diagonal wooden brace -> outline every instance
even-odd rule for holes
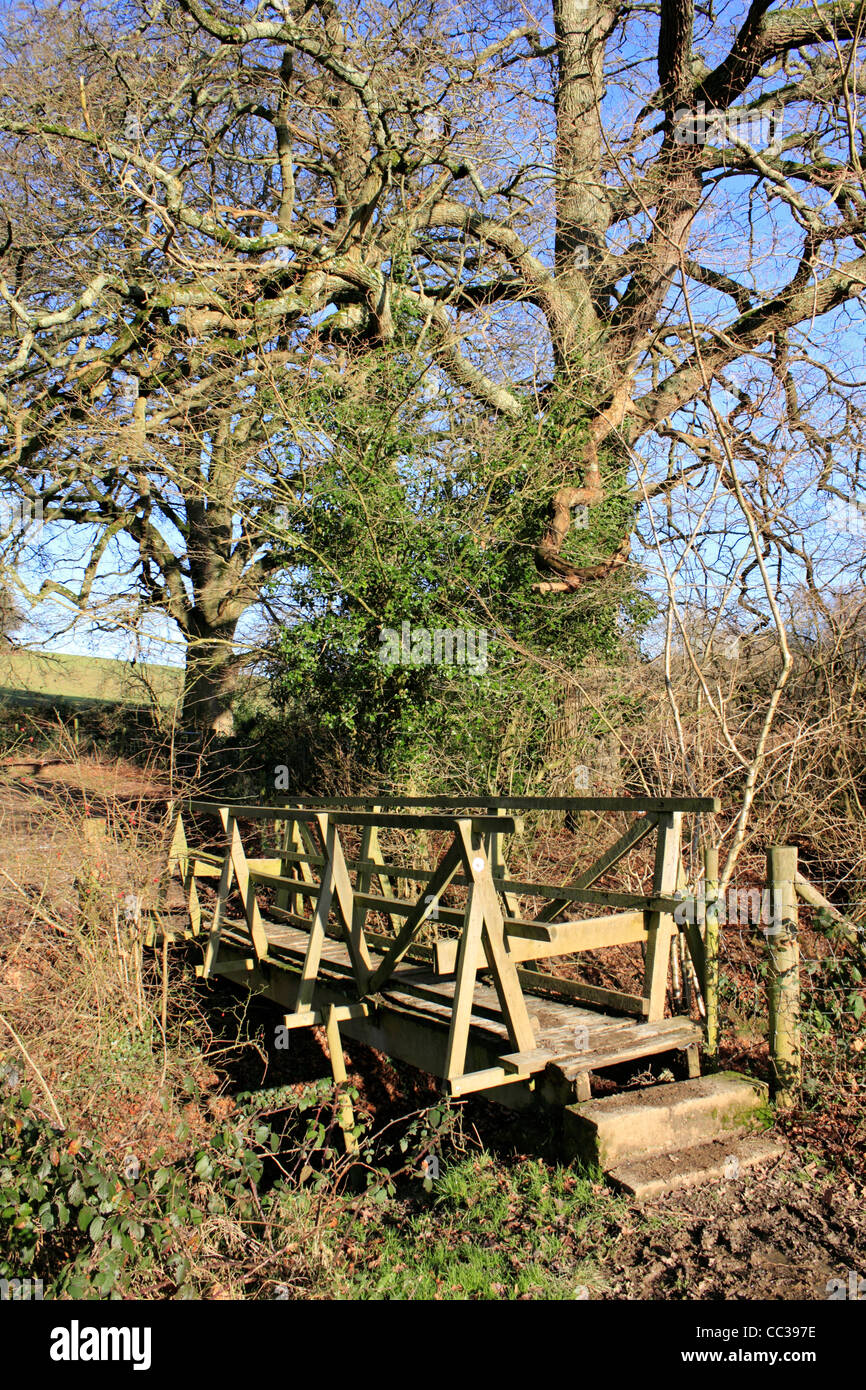
[[[634,821],[617,841],[589,868],[582,873],[567,887],[571,889],[589,888],[618,861],[623,858],[653,830],[657,823],[657,816],[649,814]],[[541,922],[553,920],[562,910],[570,906],[569,899],[557,899],[547,904],[536,919]]]
[[[464,927],[458,945],[453,1009],[446,1054],[445,1079],[453,1084],[464,1072],[478,966],[482,949],[492,974],[503,1018],[512,1048],[519,1053],[531,1051],[535,1048],[535,1037],[513,961],[506,945],[503,920],[482,832],[473,832],[471,820],[462,818],[455,822],[465,873],[471,885]]]
[[[456,838],[443,855],[434,873],[411,913],[369,981],[365,993],[375,993],[394,970],[412,943],[414,937],[424,924],[433,914],[436,908],[438,896],[448,885],[463,866],[463,857],[460,843]]]

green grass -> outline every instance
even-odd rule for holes
[[[154,697],[161,706],[170,706],[179,700],[182,688],[183,673],[180,668],[156,665],[133,665],[123,661],[61,653],[39,653],[27,650],[0,651],[0,700],[28,704],[59,701],[85,707],[101,704],[119,704],[129,706],[149,706]]]
[[[338,1278],[331,1295],[346,1300],[510,1300],[524,1296],[533,1300],[556,1300],[597,1297],[603,1287],[599,1262],[617,1234],[628,1204],[602,1184],[600,1174],[568,1168],[555,1168],[533,1159],[516,1159],[503,1164],[484,1152],[445,1163],[427,1195],[419,1179],[418,1192],[388,1205],[378,1222],[357,1232],[360,1256],[349,1278]],[[353,1231],[344,1232],[345,1244],[351,1249]]]

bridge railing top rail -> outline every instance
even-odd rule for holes
[[[514,816],[424,814],[417,812],[406,814],[393,814],[386,811],[346,811],[327,808],[294,805],[290,806],[265,807],[194,800],[185,804],[192,813],[226,814],[234,820],[263,819],[290,823],[311,820],[318,816],[325,816],[330,824],[358,828],[432,830],[452,831],[457,823],[464,822],[477,835],[494,835],[513,834],[522,830],[522,821]]]
[[[717,813],[722,807],[717,797],[588,797],[430,796],[382,796],[372,794],[364,797],[354,796],[324,798],[299,797],[268,805],[234,803],[227,808],[235,818],[259,818],[282,819],[280,813],[298,810],[346,812],[350,810],[369,810],[378,817],[400,808],[413,808],[455,812],[475,810],[500,813],[514,811],[559,811],[579,813],[585,811],[617,811],[658,814],[683,813]],[[215,811],[227,804],[223,801],[193,800],[187,804],[191,811]]]

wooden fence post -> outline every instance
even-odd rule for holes
[[[649,912],[644,915],[648,935],[644,977],[644,996],[649,999],[647,1022],[658,1022],[664,1018],[668,974],[671,953],[670,944],[678,929],[672,913]],[[658,828],[652,895],[658,897],[673,896],[677,888],[680,864],[682,812],[660,814],[657,822]]]
[[[705,931],[704,936],[705,962],[704,998],[706,1013],[706,1056],[708,1071],[718,1070],[719,1052],[719,926],[718,893],[719,854],[717,849],[705,848],[704,856]]]
[[[788,1109],[798,1103],[802,1077],[800,1022],[798,915],[795,883],[797,875],[797,848],[776,846],[767,850],[767,883],[771,908],[769,925],[764,927],[769,945],[770,967],[768,989],[769,1001],[769,1044],[776,1106]]]

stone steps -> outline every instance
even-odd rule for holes
[[[658,1197],[673,1191],[694,1187],[704,1183],[739,1180],[750,1169],[781,1156],[785,1151],[785,1144],[771,1132],[752,1136],[716,1139],[684,1149],[627,1160],[609,1170],[606,1175],[614,1185],[642,1200]]]
[[[566,1145],[572,1155],[599,1165],[614,1184],[643,1198],[727,1177],[734,1179],[749,1168],[777,1156],[783,1149],[777,1137],[759,1133],[768,1126],[768,1089],[762,1082],[734,1073],[722,1073],[615,1094],[568,1107],[565,1112]]]

